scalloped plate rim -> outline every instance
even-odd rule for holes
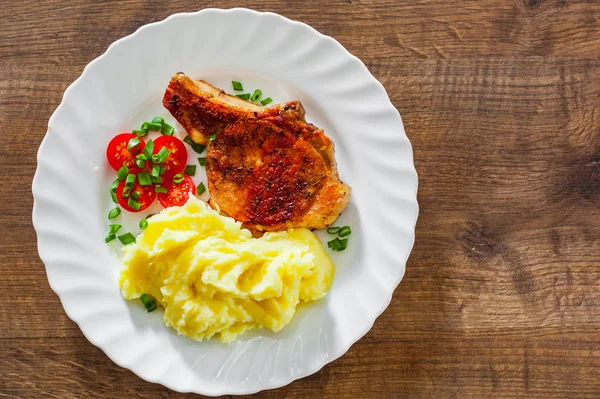
[[[32,192],[34,199],[32,214],[32,221],[36,233],[39,257],[44,264],[49,285],[58,297],[65,312],[70,319],[75,322],[86,339],[105,353],[108,358],[116,364],[131,371],[139,377],[149,382],[159,384],[178,392],[185,393],[197,393],[209,396],[216,396],[228,394],[253,394],[264,390],[280,388],[300,379],[316,373],[326,365],[340,358],[357,342],[369,332],[377,319],[389,306],[394,293],[404,276],[407,267],[403,267],[402,272],[390,291],[386,298],[385,305],[375,312],[375,316],[366,329],[352,336],[340,352],[330,356],[314,369],[305,369],[297,375],[277,381],[270,381],[256,389],[232,392],[225,389],[199,392],[192,389],[183,390],[166,381],[160,379],[161,375],[156,378],[143,377],[135,370],[125,365],[109,353],[108,342],[100,343],[92,339],[82,328],[79,320],[73,317],[72,313],[65,304],[65,300],[50,278],[46,265],[46,256],[39,252],[40,237],[39,206],[40,201],[36,199],[36,186],[39,179],[39,159],[47,139],[46,133],[39,147],[36,159],[38,164],[32,183]],[[68,99],[70,93],[89,73],[90,67],[109,55],[112,49],[126,42],[142,31],[156,27],[167,23],[171,20],[182,17],[191,16],[212,12],[244,12],[252,14],[276,16],[291,24],[301,25],[319,38],[333,41],[338,46],[344,50],[346,55],[359,62],[362,69],[378,86],[386,95],[390,110],[396,113],[402,123],[400,114],[391,101],[384,87],[379,80],[372,75],[362,60],[351,53],[333,37],[321,33],[308,24],[294,20],[273,12],[263,12],[241,7],[229,8],[231,9],[211,8],[206,8],[193,12],[185,12],[172,14],[162,20],[142,25],[133,32],[111,43],[105,51],[86,65],[78,78],[69,85],[64,92],[61,101],[49,119],[48,125],[50,126],[61,110]],[[414,174],[415,180],[414,192],[410,192],[410,200],[414,198],[415,212],[411,228],[409,249],[402,260],[405,266],[415,242],[415,229],[419,213],[419,207],[417,199],[418,187],[418,175],[414,166],[412,146],[404,132],[411,156],[410,163],[412,167],[410,172]]]

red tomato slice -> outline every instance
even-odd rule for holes
[[[121,181],[117,187],[116,192],[116,196],[118,201],[122,208],[130,212],[138,212],[143,210],[149,207],[154,201],[156,197],[156,193],[153,185],[147,186],[140,186],[137,181],[132,187],[131,192],[136,191],[140,193],[140,197],[136,201],[140,203],[140,209],[138,210],[131,208],[128,204],[129,198],[123,198],[123,191],[125,187],[125,181]]]
[[[194,196],[196,193],[196,189],[195,184],[192,178],[186,175],[181,183],[175,185],[171,180],[162,186],[169,191],[166,193],[158,193],[158,201],[165,208],[173,206],[183,206],[187,201],[191,192]]]
[[[166,166],[166,170],[162,177],[167,181],[177,174],[183,172],[186,166],[188,157],[186,148],[183,142],[177,138],[172,136],[161,136],[154,141],[154,149],[153,153],[156,154],[165,146],[170,153],[162,165]]]
[[[129,141],[133,138],[137,138],[136,134],[128,133],[121,133],[113,138],[109,143],[107,147],[107,158],[109,163],[115,170],[119,170],[125,162],[125,165],[131,170],[137,168],[135,161],[135,157],[142,152],[145,146],[145,142],[140,139],[140,144],[136,147],[132,148],[131,152],[127,149]]]

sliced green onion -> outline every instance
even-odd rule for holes
[[[173,182],[174,184],[178,184],[181,183],[184,179],[184,178],[183,174],[176,174],[173,178]]]
[[[143,154],[145,155],[147,160],[153,159],[152,158],[154,147],[154,143],[152,139],[149,139],[144,148]]]
[[[189,176],[194,176],[196,171],[196,165],[187,165],[185,169],[184,173]]]
[[[206,188],[203,182],[201,182],[197,187],[196,192],[197,190],[197,195],[202,195],[206,190]]]
[[[154,117],[151,122],[152,123],[163,124],[164,120],[163,118],[159,117]]]
[[[139,225],[140,229],[145,230],[148,226],[148,221],[146,219],[142,219],[139,223]]]
[[[200,165],[201,166],[205,166],[206,164],[206,157],[200,157],[199,159],[198,157],[198,161]]]
[[[118,201],[116,197],[116,190],[118,186],[119,182],[119,179],[116,179],[112,184],[110,189],[111,197],[114,203],[118,204]]]
[[[336,227],[338,226],[334,227],[330,227],[326,230],[328,234],[336,234],[340,231],[340,227]]]
[[[336,238],[327,243],[329,248],[330,248],[334,251],[341,251],[345,249],[346,248],[348,239],[344,239]]]
[[[152,176],[151,179],[152,183],[155,184],[161,184],[163,181],[164,180],[160,177],[156,177]]]
[[[140,195],[141,194],[137,191],[132,191],[131,196],[130,194],[131,199],[137,201],[139,199]]]
[[[109,234],[116,234],[116,233],[122,226],[119,224],[110,224],[109,227]]]
[[[170,153],[168,149],[166,147],[162,147],[160,151],[156,154],[152,156],[152,159],[154,163],[163,163]]]
[[[122,192],[121,196],[124,198],[129,198],[130,195],[132,190],[132,186],[125,186]]]
[[[144,130],[148,130],[149,128],[149,126],[150,122],[144,122],[142,125],[141,129]]]
[[[199,154],[200,154],[205,150],[205,146],[202,145],[194,142],[190,136],[188,134],[183,140],[183,141],[191,146],[193,150]]]
[[[136,156],[136,160],[144,160],[144,161],[148,160],[148,156],[147,158],[146,154],[139,154],[137,155]]]
[[[234,90],[237,91],[244,91],[242,83],[237,81],[232,81],[232,85]]]
[[[168,193],[168,190],[165,188],[160,186],[156,186],[155,189],[156,193],[164,193],[164,194]]]
[[[136,165],[140,168],[144,168],[145,166],[145,161],[143,160],[136,160]]]
[[[160,165],[153,164],[151,172],[152,177],[154,177],[158,178],[160,175]]]
[[[132,243],[134,243],[136,240],[134,236],[130,233],[126,233],[117,237],[122,244],[125,245]]]
[[[162,125],[161,123],[149,123],[148,126],[148,130],[153,131],[161,131]]]
[[[144,293],[144,294],[141,295],[140,300],[143,304],[147,312],[151,312],[157,309],[157,304],[155,300],[151,300],[148,296],[148,295]]]
[[[235,96],[239,98],[240,98],[244,100],[249,100],[251,95],[249,94],[251,93],[246,93],[242,94],[239,94]]]
[[[351,233],[351,227],[349,226],[343,226],[339,231],[338,235],[340,236],[338,237],[345,237],[350,235]]]
[[[143,137],[147,136],[148,132],[148,131],[143,129],[140,129],[136,130],[132,130],[132,133],[138,136],[139,137]]]
[[[114,240],[115,238],[116,240],[116,234],[109,233],[105,238],[105,243],[108,243]]]
[[[272,102],[273,102],[273,101],[271,97],[267,97],[267,98],[259,102],[264,106],[265,106]]]
[[[108,214],[108,219],[111,220],[115,218],[121,214],[121,210],[120,207],[116,207],[112,209],[111,209]]]
[[[136,163],[139,168],[144,168],[146,165],[146,163],[145,163],[148,159],[146,155],[147,154],[138,154],[136,157]]]
[[[139,146],[141,142],[139,138],[135,137],[136,138],[131,138],[128,143],[128,150],[133,153],[132,149],[137,148],[139,152]]]
[[[128,168],[124,163],[117,173],[118,179],[120,181],[126,180],[125,179],[129,173],[129,169]]]
[[[166,172],[166,166],[162,165],[160,167],[160,174],[161,176],[165,174],[164,173]]]
[[[131,186],[135,184],[136,176],[136,175],[131,173],[127,175],[125,182],[126,186]]]
[[[251,101],[255,102],[259,101],[262,96],[262,91],[258,89],[256,89],[250,97]]]
[[[132,198],[129,198],[128,201],[128,206],[136,211],[139,211],[141,207],[141,205],[139,202]]]
[[[215,141],[216,139],[216,134],[212,134],[209,136],[209,140],[211,141]]]
[[[150,174],[147,172],[140,172],[138,175],[138,181],[140,186],[147,186],[152,185],[152,180]]]
[[[148,219],[155,215],[156,214],[150,214],[146,216],[145,219]]]
[[[174,133],[174,128],[170,125],[166,123],[162,123],[160,131],[164,135],[172,136]]]

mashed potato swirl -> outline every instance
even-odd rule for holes
[[[181,334],[197,340],[217,337],[224,342],[230,342],[245,331],[262,326],[277,332],[290,322],[300,301],[317,300],[325,296],[330,287],[334,272],[334,266],[318,239],[312,232],[303,228],[268,234],[256,239],[234,219],[220,215],[200,200],[192,196],[184,206],[168,208],[149,219],[149,225],[137,238],[136,243],[126,246],[120,282],[123,296],[127,299],[137,299],[144,293],[153,296],[164,309],[164,322]]]

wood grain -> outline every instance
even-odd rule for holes
[[[47,282],[43,266],[37,255],[36,238],[31,223],[32,198],[30,184],[36,165],[36,152],[46,130],[47,121],[65,90],[89,61],[102,54],[110,43],[147,23],[160,20],[173,13],[210,7],[245,6],[264,11],[273,11],[307,23],[336,39],[361,59],[384,85],[401,114],[413,146],[420,182],[419,197],[421,212],[416,233],[417,239],[404,277],[389,307],[366,335],[343,356],[312,376],[258,396],[268,398],[290,397],[497,398],[600,398],[600,118],[600,4],[596,1],[545,0],[383,1],[370,0],[320,1],[157,1],[9,1],[3,3],[3,21],[0,25],[0,123],[3,133],[0,177],[3,181],[0,248],[0,397],[19,398],[64,397],[82,398],[115,397],[171,398],[189,397],[146,382],[114,364],[84,338],[75,324],[69,320]]]

